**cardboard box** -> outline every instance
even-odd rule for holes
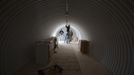
[[[89,41],[85,40],[80,40],[80,51],[84,54],[88,54],[89,52]]]

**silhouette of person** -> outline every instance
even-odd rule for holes
[[[59,32],[60,35],[63,35],[64,33],[65,32],[61,29]]]
[[[58,48],[58,44],[57,37],[54,37],[54,53],[56,53],[56,48]]]
[[[67,33],[69,33],[70,29],[70,25],[66,25]]]
[[[64,40],[64,31],[61,29],[58,34],[60,35],[58,37],[60,41]]]
[[[66,43],[69,44],[70,40],[69,42],[70,37],[69,36],[69,31],[66,35]]]
[[[71,34],[69,34],[70,38],[70,42],[71,42],[73,38],[73,34],[72,29],[69,33]]]

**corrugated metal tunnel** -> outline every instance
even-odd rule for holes
[[[69,1],[70,13],[70,24],[79,29],[80,29],[81,33],[81,38],[84,39],[91,41],[92,44],[90,53],[88,54],[91,56],[104,66],[111,75],[134,75],[134,20],[134,1],[132,0],[71,0]],[[33,47],[32,47],[34,42],[40,40],[50,37],[56,28],[60,25],[66,24],[65,23],[65,0],[1,0],[0,3],[0,57],[1,75],[12,75],[18,70],[22,68],[25,64],[33,62],[35,60],[34,55]]]

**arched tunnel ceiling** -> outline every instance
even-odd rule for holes
[[[69,8],[70,15],[69,22],[73,24],[75,24],[82,29],[83,29],[83,33],[89,38],[90,38],[93,45],[92,49],[90,53],[94,57],[102,64],[108,69],[108,71],[115,75],[132,75],[134,74],[133,70],[134,66],[133,53],[134,53],[133,49],[134,41],[134,1],[132,0],[69,0]],[[30,37],[34,38],[33,41],[34,41],[49,37],[51,35],[51,31],[55,29],[59,24],[64,24],[65,22],[65,0],[13,0],[1,0],[0,3],[0,38],[1,54],[1,58],[5,51],[4,51],[7,47],[7,45],[8,41],[12,38],[14,38],[14,41],[19,35],[19,40],[23,35],[24,34],[29,37],[25,37],[25,40]],[[20,68],[20,65],[24,65],[21,63],[16,67]],[[1,64],[5,63],[7,61],[2,61]],[[14,70],[13,68],[11,71]],[[9,71],[8,68],[7,71]],[[15,35],[14,37],[12,36]],[[33,40],[29,41],[30,42]],[[18,41],[21,42],[23,41]],[[6,74],[9,75],[11,74]]]
[[[93,25],[100,24],[104,22],[110,24],[110,21],[118,23],[122,23],[119,21],[123,21],[123,25],[124,23],[124,21],[122,20],[128,21],[126,20],[130,21],[132,20],[132,16],[131,15],[129,19],[129,15],[132,14],[131,6],[133,1],[130,0],[129,2],[127,1],[130,4],[128,5],[130,6],[126,6],[127,4],[124,5],[125,1],[115,1],[109,0],[111,1],[103,0],[83,0],[85,1],[77,0],[71,0],[69,1],[70,13],[70,22],[71,22],[77,23],[81,25],[87,25],[87,24],[91,26],[90,29],[85,29],[88,28],[83,26],[83,29],[89,30],[92,29]],[[2,8],[4,4],[6,6],[0,11],[9,10],[5,12],[7,13],[2,14],[2,18],[3,16],[5,18],[4,14],[11,14],[11,16],[7,16],[7,18],[5,19],[12,20],[11,18],[20,13],[26,9],[30,8],[28,7],[32,7],[36,8],[38,17],[38,19],[39,17],[41,22],[37,22],[43,24],[54,25],[62,22],[64,23],[65,21],[65,0],[60,0],[56,1],[50,0],[37,0],[21,1],[19,2],[15,0],[13,1],[11,0],[11,2],[9,1],[2,1],[1,4]],[[103,26],[99,25],[101,26],[97,26],[98,28],[103,27]],[[124,10],[128,10],[128,12],[124,12]],[[53,30],[55,28],[53,25]],[[122,5],[123,3],[123,6],[119,6]],[[8,7],[13,6],[10,8]],[[108,27],[104,26],[105,27],[107,28]],[[131,23],[133,22],[128,22]]]

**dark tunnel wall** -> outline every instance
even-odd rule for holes
[[[1,75],[14,75],[15,71],[16,71],[26,64],[33,60],[34,59],[32,47],[32,43],[37,39],[37,32],[35,33],[36,30],[34,25],[36,24],[36,11],[34,7],[34,4],[33,6],[29,0],[29,2],[25,1],[19,1],[15,0],[7,1],[3,0],[3,2],[1,2],[1,10],[0,14],[1,20],[0,24],[1,26],[1,42],[0,40],[2,48],[0,53],[1,57]],[[29,3],[31,4],[29,8]]]
[[[133,48],[134,42],[134,8],[134,1],[132,0],[70,0],[69,2],[70,12],[70,16],[71,16],[70,20],[75,22],[79,24],[84,28],[88,35],[91,39],[90,40],[92,44],[92,47],[89,55],[93,56],[96,60],[102,64],[112,75],[133,75],[134,73],[134,54],[133,56],[134,50],[134,46]],[[0,56],[1,60],[0,64],[1,72],[0,70],[1,75],[13,75],[14,73],[20,69],[25,65],[34,61],[34,51],[32,48],[33,43],[36,41],[41,40],[47,38],[51,35],[51,31],[56,26],[53,26],[55,23],[64,21],[64,13],[65,9],[64,0],[18,0],[9,0],[11,1],[6,0],[2,0],[0,3]]]

